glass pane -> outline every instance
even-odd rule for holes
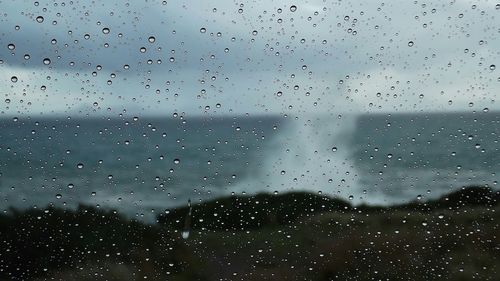
[[[500,88],[500,75],[496,67],[500,62],[500,4],[490,1],[456,1],[429,3],[417,1],[252,1],[28,1],[0,0],[0,263],[0,280],[497,280],[500,252],[499,227],[500,115],[497,100]]]

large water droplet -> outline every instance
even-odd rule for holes
[[[189,198],[188,203],[189,210],[188,213],[185,219],[184,227],[181,233],[181,235],[183,239],[187,239],[189,237],[190,233],[191,226],[191,222],[192,208],[191,201]]]

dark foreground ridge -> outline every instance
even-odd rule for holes
[[[337,198],[305,192],[291,192],[280,195],[264,194],[259,194],[252,196],[234,196],[217,199],[193,205],[190,227],[194,229],[223,230],[240,230],[257,229],[265,226],[290,224],[300,218],[307,217],[320,213],[331,212],[350,213],[355,212],[368,213],[387,212],[401,210],[424,212],[430,212],[442,209],[458,209],[463,207],[486,206],[494,207],[500,202],[500,192],[495,192],[487,187],[474,186],[463,188],[438,199],[420,202],[416,201],[404,204],[386,207],[365,205],[354,207],[347,201]],[[190,207],[186,206],[172,210],[167,213],[160,214],[157,219],[158,223],[177,229],[181,229],[185,227],[186,220]]]
[[[83,206],[73,210],[51,208],[20,211],[13,209],[7,214],[0,215],[0,280],[324,280],[497,280],[500,264],[499,192],[483,187],[468,187],[431,201],[410,203],[391,207],[353,206],[341,200],[310,193],[290,193],[279,195],[262,194],[246,197],[229,197],[193,205],[190,218],[187,207],[176,209],[158,217],[158,223],[152,225],[128,219],[112,211]]]

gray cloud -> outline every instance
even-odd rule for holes
[[[297,11],[290,11],[291,2],[283,1],[265,1],[241,5],[230,1],[192,1],[185,3],[154,1],[123,3],[119,1],[93,2],[69,2],[64,5],[41,1],[37,7],[31,2],[3,1],[2,8],[4,14],[0,28],[0,70],[5,75],[0,90],[11,101],[2,112],[9,115],[22,113],[71,114],[82,112],[121,112],[125,109],[140,114],[163,114],[175,111],[202,114],[206,111],[227,114],[255,113],[260,114],[299,114],[315,112],[417,111],[460,110],[492,106],[498,95],[498,72],[489,65],[498,64],[500,47],[498,10],[493,3],[472,4],[466,1],[437,4],[405,3],[401,2],[387,3],[352,1],[295,3]],[[19,83],[9,82],[11,75],[19,75]],[[50,65],[43,65],[43,58],[50,58]],[[15,50],[8,50],[7,44],[16,44]],[[38,16],[43,16],[43,22],[36,22]],[[154,36],[154,42],[147,41],[150,36]]]

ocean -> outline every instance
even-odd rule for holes
[[[500,133],[500,113],[481,113],[347,115],[298,117],[282,116],[191,117],[141,118],[132,117],[114,118],[12,118],[0,120],[0,209],[7,213],[11,207],[19,209],[32,207],[43,208],[47,206],[74,208],[81,204],[116,210],[129,216],[151,222],[156,215],[175,207],[232,194],[276,193],[304,190],[341,197],[356,204],[366,203],[387,205],[436,197],[466,185],[487,185],[497,189],[500,154],[498,141]]]

